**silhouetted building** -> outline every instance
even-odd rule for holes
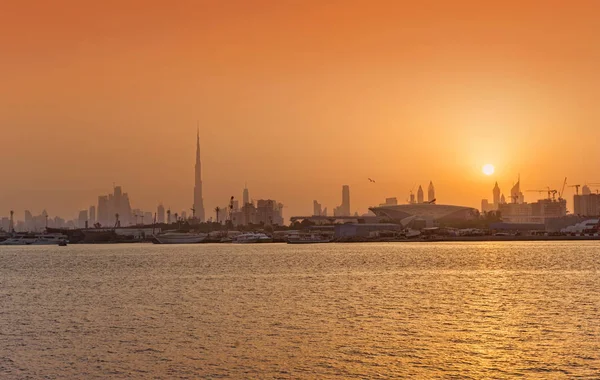
[[[511,189],[511,203],[523,203],[525,202],[524,195],[521,190],[520,187],[520,175],[517,182]]]
[[[391,206],[398,205],[398,202],[396,197],[385,198],[385,203],[381,204],[380,203],[380,207],[387,206]]]
[[[500,204],[499,207],[500,214],[503,222],[514,223],[545,223],[547,219],[566,217],[566,200],[562,199],[557,200],[549,199],[543,199],[533,203],[508,203]]]
[[[256,210],[256,217],[253,223],[258,224],[272,225],[274,224],[279,225],[283,225],[282,208],[283,205],[279,204],[276,201],[268,199],[270,200],[258,200]]]
[[[163,205],[161,204],[159,204],[157,208],[157,219],[158,223],[165,223],[165,209]]]
[[[117,219],[116,215],[119,215],[118,219],[120,225],[125,226],[130,225],[133,221],[133,215],[128,194],[122,192],[122,186],[115,186],[113,190],[113,194],[109,194],[106,196],[98,196],[97,220],[103,227],[111,227],[116,225]]]
[[[322,216],[322,205],[315,200],[313,202],[313,216]]]
[[[98,205],[97,212],[98,210],[97,220],[101,225],[105,227],[109,225],[109,213],[108,196],[99,196],[98,199]]]
[[[495,185],[492,192],[493,192],[493,203],[496,210],[501,201],[501,191],[497,182],[495,182]]]
[[[145,212],[141,214],[143,215],[142,221],[141,221],[143,225],[146,225],[154,223],[154,220],[152,212]]]
[[[488,212],[493,211],[493,205],[491,205],[487,199],[482,199],[481,204],[481,211],[484,212]]]
[[[243,192],[243,198],[242,207],[250,202],[249,195],[249,191],[247,187],[248,186],[245,186]]]
[[[88,210],[82,210],[79,212],[78,219],[78,227],[81,228],[87,228],[88,226]]]
[[[201,173],[200,147],[199,140],[199,130],[198,128],[197,137],[196,162],[195,165],[195,176],[194,199],[194,203],[195,217],[201,222],[205,222],[205,212],[203,202],[202,182]]]
[[[0,230],[1,230],[5,232],[9,232],[10,226],[10,219],[7,217],[2,217],[0,220]]]
[[[89,217],[88,222],[89,220],[89,225],[92,226],[96,223],[96,207],[92,205],[92,206],[89,207]]]
[[[435,194],[435,189],[433,184],[431,180],[430,183],[428,187],[428,202],[432,202],[436,199]]]
[[[482,199],[482,204],[481,208],[482,212],[487,212],[494,211],[498,210],[500,204],[505,202],[503,201],[504,197],[503,195],[501,198],[501,192],[498,184],[496,181],[494,188],[492,189],[493,199],[493,203],[488,203],[490,202],[486,199]]]
[[[424,203],[424,192],[422,188],[422,186],[419,186],[417,193],[417,203],[422,204],[420,203]]]
[[[582,193],[581,195],[574,195],[574,214],[582,216],[596,216],[600,215],[600,195],[598,194],[591,193],[588,186],[586,193]]]
[[[351,216],[350,199],[350,193],[349,186],[345,184],[342,188],[342,204],[334,209],[334,216]]]

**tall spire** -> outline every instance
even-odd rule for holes
[[[430,183],[428,187],[428,202],[433,202],[435,199],[435,189],[433,184],[431,180]]]
[[[199,132],[199,123],[198,121],[197,134],[196,161],[195,164],[195,176],[194,197],[194,201],[193,206],[195,215],[201,222],[205,222],[205,212],[203,202],[202,182],[201,169],[200,151]]]

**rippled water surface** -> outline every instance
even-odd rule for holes
[[[0,247],[0,378],[289,378],[552,378],[600,378],[600,244],[596,242],[487,242],[477,243],[330,244],[298,246],[284,244],[159,246],[155,245],[124,245],[49,247]]]

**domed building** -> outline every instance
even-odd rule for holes
[[[428,203],[419,203],[415,204],[391,205],[384,205],[368,209],[377,215],[377,216],[387,218],[391,220],[398,221],[411,217],[432,221],[437,224],[452,224],[452,222],[460,222],[477,219],[479,216],[479,210],[470,207],[451,205],[444,205]]]

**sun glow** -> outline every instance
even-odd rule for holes
[[[495,171],[495,169],[493,165],[491,164],[487,164],[483,166],[482,171],[485,175],[489,176],[493,174]]]

